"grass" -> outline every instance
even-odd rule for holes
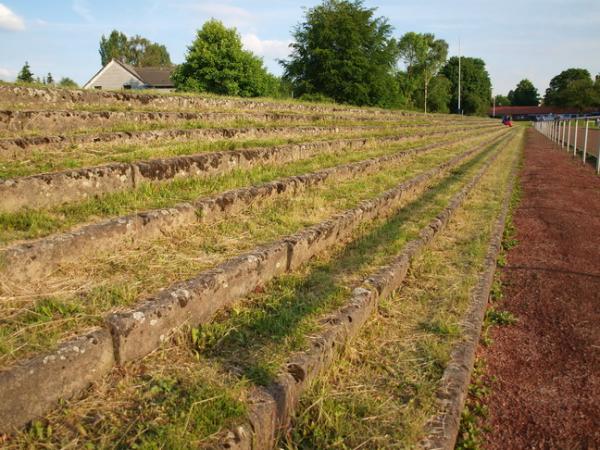
[[[478,355],[475,362],[467,397],[461,416],[461,421],[456,446],[456,450],[479,450],[485,446],[484,436],[489,430],[485,424],[488,414],[487,400],[496,378],[487,374],[485,359]],[[497,303],[503,299],[503,284],[501,272],[497,271],[494,276],[488,307],[485,314],[480,340],[480,345],[485,348],[493,344],[491,330],[496,326],[507,326],[516,323],[519,319],[509,312],[497,309]],[[513,222],[513,215],[521,200],[522,192],[518,176],[514,183],[504,230],[501,251],[502,255],[519,244],[516,236],[516,229]],[[519,169],[523,166],[522,151],[518,163]]]
[[[17,447],[25,443],[38,446],[99,446],[103,443],[114,442],[130,447],[157,448],[163,443],[178,442],[186,449],[214,440],[213,430],[230,426],[241,418],[237,408],[226,409],[209,401],[217,388],[229,393],[242,404],[251,385],[268,383],[281,363],[292,351],[306,348],[308,335],[319,328],[319,317],[342,304],[352,286],[358,284],[365,275],[380,265],[389,262],[406,241],[416,236],[420,228],[431,220],[444,206],[450,196],[455,193],[483,162],[485,154],[464,164],[449,177],[437,183],[421,197],[412,200],[390,220],[367,224],[358,231],[350,244],[328,255],[322,255],[313,263],[294,274],[286,275],[264,287],[228,310],[220,313],[211,324],[178,334],[165,348],[149,356],[139,363],[126,366],[123,373],[95,388],[91,395],[80,401],[67,403],[43,422],[40,427],[53,429],[52,435],[38,438],[33,427],[18,436],[10,443]],[[186,391],[165,392],[164,401],[173,406],[172,421],[165,421],[163,410],[147,407],[144,394],[147,379],[169,379],[171,384],[190,386],[183,383],[188,373],[201,374],[203,385],[208,390],[197,402],[205,401],[202,414],[219,420],[214,427],[190,433],[185,420],[190,410]],[[340,422],[337,436],[343,436],[350,424],[344,425],[343,411],[337,411],[331,419]],[[426,343],[421,343],[433,361],[438,357],[436,350]],[[73,422],[89,424],[84,435],[72,427]],[[329,448],[334,441],[324,439],[325,445],[316,445],[308,448]],[[443,317],[434,325],[452,333],[452,328],[444,328]],[[136,417],[143,411],[143,425]],[[337,192],[347,192],[346,186]],[[367,383],[358,389],[366,390]],[[172,441],[180,435],[180,441]]]
[[[405,161],[388,166],[385,172],[356,177],[347,181],[332,180],[292,198],[281,198],[269,204],[253,208],[215,224],[195,224],[161,238],[122,246],[118,252],[100,252],[86,260],[60,264],[55,274],[42,280],[14,285],[7,281],[2,287],[0,354],[0,360],[4,363],[53,346],[56,342],[78,330],[101,324],[103,314],[109,310],[132,304],[135,300],[179,280],[187,278],[232,256],[257,245],[291,233],[322,220],[339,211],[354,207],[360,200],[372,197],[421,172],[450,158],[461,151],[465,146],[457,146],[418,156],[409,162]],[[77,305],[66,313],[58,312],[42,323],[31,324],[28,318],[32,305],[49,300],[61,304]]]
[[[162,183],[144,183],[135,189],[107,194],[80,202],[67,204],[45,210],[29,209],[8,213],[0,213],[0,242],[5,244],[15,240],[37,238],[68,229],[76,225],[103,218],[119,216],[137,211],[172,206],[176,204],[230,189],[274,180],[282,177],[301,174],[341,164],[392,153],[408,148],[433,142],[431,138],[398,144],[372,145],[361,149],[349,150],[343,149],[330,153],[321,153],[313,157],[285,164],[267,164],[248,169],[238,169],[228,173],[201,177],[181,178]]]
[[[187,155],[213,151],[231,150],[254,147],[260,147],[311,142],[321,140],[367,137],[382,137],[423,132],[425,130],[405,129],[400,133],[397,129],[388,127],[366,132],[360,129],[335,133],[331,130],[325,130],[321,133],[314,135],[306,135],[294,133],[284,137],[246,138],[248,137],[208,140],[187,140],[181,143],[171,139],[139,144],[125,144],[112,143],[71,145],[57,149],[48,148],[42,149],[35,149],[25,152],[18,151],[14,154],[0,156],[0,179],[6,179],[46,172],[51,172],[68,169],[73,169],[113,162],[130,162],[155,158]]]
[[[423,426],[435,410],[437,387],[454,343],[461,335],[457,326],[468,306],[469,294],[476,282],[477,276],[485,255],[493,221],[499,210],[511,163],[520,147],[513,141],[510,151],[500,159],[471,196],[468,203],[452,219],[447,230],[413,263],[408,280],[400,293],[380,303],[378,313],[367,325],[357,340],[348,347],[342,360],[322,379],[315,384],[301,402],[298,418],[289,436],[283,436],[279,446],[288,449],[337,448],[415,448],[423,436]]]
[[[8,130],[0,131],[0,139],[6,139],[20,137],[46,136],[59,133],[65,136],[73,136],[117,132],[134,132],[171,129],[175,127],[184,130],[193,129],[248,128],[271,128],[284,127],[289,128],[313,126],[336,126],[351,127],[370,126],[393,127],[396,122],[378,120],[374,118],[370,120],[353,120],[349,118],[340,119],[307,115],[292,119],[283,117],[266,120],[254,119],[250,116],[224,120],[169,120],[146,122],[128,122],[127,120],[115,121],[109,124],[91,127],[87,124],[80,126],[73,126],[69,124],[68,119],[56,125],[43,128],[28,128],[21,130]],[[429,123],[422,120],[412,120],[402,120],[402,125],[417,125]]]

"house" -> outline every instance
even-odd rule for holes
[[[82,88],[87,89],[111,90],[128,89],[149,89],[172,90],[174,87],[171,77],[174,67],[135,67],[115,59],[113,59],[93,76]]]

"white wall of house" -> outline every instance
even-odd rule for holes
[[[138,89],[146,87],[141,81],[117,63],[112,60],[105,68],[84,86],[85,89],[91,89],[114,90],[122,89],[126,86],[130,86],[133,89]]]

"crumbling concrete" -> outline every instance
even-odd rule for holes
[[[448,130],[404,136],[400,135],[381,138],[365,138],[319,141],[281,146],[195,154],[195,155],[140,161],[131,163],[113,163],[95,167],[63,171],[4,180],[0,180],[0,211],[9,212],[25,208],[48,208],[59,204],[84,200],[108,193],[135,188],[142,183],[172,180],[178,178],[208,176],[218,173],[223,173],[239,168],[249,168],[265,164],[281,164],[311,157],[317,154],[338,151],[345,148],[352,149],[361,148],[377,144],[387,144],[405,142],[447,134]],[[452,131],[472,131],[480,128],[466,128]],[[485,126],[482,131],[489,128]]]
[[[0,372],[0,433],[7,433],[14,430],[46,412],[62,399],[68,399],[105,375],[114,366],[114,355],[110,333],[106,330],[98,329],[62,344],[56,351],[29,360]]]
[[[249,207],[286,195],[296,195],[310,187],[324,183],[329,179],[343,180],[358,174],[365,174],[378,170],[387,164],[395,163],[410,156],[430,151],[440,147],[468,141],[462,137],[413,148],[388,155],[333,167],[309,174],[289,177],[255,186],[241,188],[227,191],[212,197],[198,199],[190,203],[183,203],[170,208],[165,208],[137,213],[84,226],[76,230],[8,247],[0,251],[5,266],[3,273],[15,280],[25,280],[44,276],[51,272],[59,263],[85,257],[98,251],[105,251],[118,248],[124,240],[131,242],[152,238],[168,232],[172,232],[182,226],[198,221],[210,223]],[[497,135],[498,131],[487,134],[490,139]]]
[[[322,331],[316,335],[311,336],[311,347],[305,351],[292,355],[281,371],[275,382],[264,388],[257,388],[250,394],[249,411],[246,424],[239,426],[225,434],[221,442],[221,448],[240,450],[245,449],[257,449],[264,450],[274,448],[278,438],[289,429],[290,424],[301,395],[321,373],[328,369],[351,339],[356,336],[375,308],[379,300],[399,289],[404,281],[410,263],[446,225],[455,211],[460,208],[466,198],[501,153],[497,151],[485,164],[465,187],[454,196],[445,209],[420,232],[419,237],[406,244],[403,250],[390,265],[381,268],[364,282],[362,286],[355,289],[345,306],[322,320]],[[488,294],[490,285],[486,284],[486,289],[475,288],[476,295]],[[432,446],[427,448],[453,448],[453,446]],[[491,245],[497,247],[496,238]]]
[[[173,330],[186,323],[194,325],[208,321],[214,312],[230,304],[235,300],[246,295],[257,286],[269,282],[276,274],[272,271],[262,272],[262,277],[255,277],[256,268],[247,269],[247,261],[253,261],[257,264],[264,260],[270,261],[272,252],[265,254],[263,249],[238,257],[183,283],[178,283],[130,310],[109,315],[106,321],[113,335],[118,363],[122,364],[141,357],[158,347]],[[277,253],[278,269],[293,270],[308,261],[315,255],[323,252],[348,238],[361,223],[388,216],[400,207],[403,196],[425,186],[434,179],[486,147],[482,145],[461,154],[413,179],[403,183],[373,199],[362,201],[358,206],[291,236],[283,239],[272,245],[276,248],[286,249],[285,260],[280,259],[285,252]],[[230,287],[230,280],[235,280],[236,290]],[[244,278],[241,273],[249,274]],[[227,280],[219,284],[220,279]]]

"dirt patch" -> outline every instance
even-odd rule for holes
[[[513,217],[519,245],[509,252],[506,265],[501,273],[504,284],[504,297],[499,306],[517,316],[518,322],[513,326],[496,328],[492,333],[493,345],[481,352],[487,363],[488,375],[496,377],[491,395],[487,399],[489,414],[486,425],[490,428],[484,438],[488,449],[527,448],[537,449],[554,448],[600,448],[600,408],[600,296],[600,178],[595,176],[591,167],[583,165],[534,130],[529,130],[524,155],[524,167],[521,174],[522,201]]]

